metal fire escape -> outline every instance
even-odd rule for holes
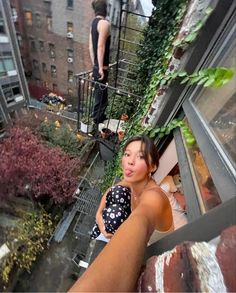
[[[137,57],[136,50],[141,46],[140,42],[142,38],[143,28],[149,17],[143,14],[136,12],[136,8],[134,6],[133,1],[129,0],[121,0],[120,3],[119,31],[118,38],[117,54],[116,61],[116,66],[115,87],[123,90],[132,91],[132,84],[134,85],[135,81],[134,79],[135,75],[134,75],[137,68]]]
[[[120,1],[120,6],[119,28],[116,57],[116,62],[111,66],[115,69],[113,77],[114,87],[110,83],[106,85],[93,81],[90,76],[91,71],[80,73],[76,75],[78,86],[78,130],[84,120],[89,124],[92,120],[91,115],[93,104],[93,95],[94,87],[97,83],[102,88],[108,90],[109,102],[108,120],[103,122],[103,127],[110,128],[113,122],[118,121],[112,133],[114,137],[110,140],[95,136],[94,138],[98,141],[100,148],[99,152],[97,153],[85,175],[80,181],[77,189],[74,194],[76,200],[74,205],[71,210],[65,212],[63,217],[51,238],[58,242],[62,241],[65,234],[77,213],[80,213],[74,227],[74,231],[76,235],[89,237],[89,232],[95,220],[95,213],[101,197],[101,193],[97,188],[98,182],[105,175],[101,171],[103,167],[99,168],[99,174],[95,181],[91,185],[92,172],[89,171],[95,165],[95,161],[101,161],[100,158],[104,161],[110,160],[116,148],[119,144],[117,134],[125,122],[121,120],[120,115],[126,108],[127,97],[129,97],[135,106],[140,97],[134,94],[130,90],[130,83],[135,83],[134,76],[134,72],[137,65],[136,62],[137,59],[136,54],[137,46],[139,46],[140,35],[142,34],[142,30],[137,28],[136,26],[132,27],[130,23],[142,22],[142,18],[148,17],[131,10],[131,0]],[[81,252],[77,251],[72,261],[80,268],[80,258],[77,259]],[[117,100],[115,99],[119,99],[119,108],[117,113],[113,110],[113,106]],[[131,21],[132,17],[136,20]],[[87,134],[90,132],[87,130]]]

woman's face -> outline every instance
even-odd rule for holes
[[[126,180],[129,182],[138,182],[144,179],[149,175],[150,171],[145,161],[143,154],[141,141],[134,141],[129,144],[128,145],[125,150],[122,159],[122,166],[124,178]]]

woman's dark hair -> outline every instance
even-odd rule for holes
[[[95,16],[99,15],[105,17],[106,17],[107,13],[107,1],[105,0],[94,0],[92,3],[92,7],[95,13]]]
[[[125,146],[124,144],[123,153],[124,153],[127,147],[131,142],[140,141],[141,141],[141,146],[144,158],[145,161],[148,167],[150,167],[150,157],[151,159],[151,164],[155,165],[157,169],[159,165],[159,154],[157,149],[152,139],[145,135],[141,135],[143,136],[136,136],[132,137],[126,141]],[[156,170],[153,172],[152,172],[153,174]]]

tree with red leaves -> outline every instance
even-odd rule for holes
[[[15,196],[24,196],[30,191],[34,199],[52,198],[55,203],[64,203],[72,201],[72,195],[76,188],[77,182],[74,171],[79,168],[79,163],[78,159],[71,159],[57,148],[52,149],[48,147],[27,128],[13,127],[9,131],[7,135],[0,143],[0,199],[5,200]]]

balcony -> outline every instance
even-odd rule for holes
[[[76,75],[78,87],[78,106],[77,110],[78,116],[78,122],[77,126],[80,131],[94,137],[100,144],[102,157],[106,160],[112,159],[112,154],[119,145],[127,125],[127,121],[134,113],[134,105],[138,105],[141,99],[141,97],[110,85],[108,84],[105,85],[99,82],[95,81],[91,78],[91,72],[87,72]],[[107,91],[108,99],[108,105],[105,112],[106,119],[99,124],[95,124],[92,117],[94,102],[94,92],[96,88],[101,91]],[[103,151],[103,146],[107,149],[104,153]]]

